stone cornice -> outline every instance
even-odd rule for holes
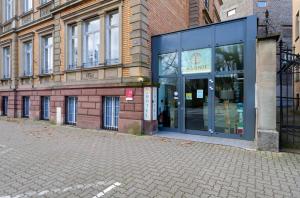
[[[102,9],[106,7],[120,4],[123,1],[121,0],[107,0],[105,1],[101,1],[92,5],[81,9],[75,12],[73,12],[69,14],[62,16],[61,17],[62,20],[68,20],[79,15],[82,15],[86,13],[90,13],[96,10]],[[94,13],[99,15],[102,14],[98,12]]]

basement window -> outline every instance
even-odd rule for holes
[[[49,120],[50,116],[50,97],[48,96],[45,96],[41,97],[41,119],[44,120]]]
[[[66,109],[66,123],[72,125],[76,125],[77,117],[77,97],[71,96],[72,97],[67,97],[66,102],[67,102]]]
[[[25,118],[29,118],[30,106],[30,97],[28,96],[23,96],[22,102],[23,100],[22,111],[22,117]]]
[[[2,99],[2,116],[7,116],[8,114],[8,96],[3,96]]]
[[[103,128],[109,130],[118,130],[119,114],[120,101],[119,97],[104,97],[104,102],[103,107],[104,111],[103,122]]]

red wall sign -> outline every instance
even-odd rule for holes
[[[126,91],[126,100],[128,101],[132,101],[133,99],[133,89],[129,88],[127,88]]]

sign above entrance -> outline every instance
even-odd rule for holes
[[[181,66],[182,74],[190,74],[207,73],[211,72],[212,64],[212,52],[211,48],[204,48],[206,49],[201,49],[186,51],[182,52],[182,62]]]

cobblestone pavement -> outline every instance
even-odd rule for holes
[[[42,122],[18,120],[5,120],[0,119],[0,197],[12,198],[35,197],[85,197],[89,198],[112,197],[231,197],[300,197],[300,155],[283,153],[258,152],[242,150],[237,148],[176,140],[164,139],[156,137],[141,137],[94,130],[84,130],[65,126],[59,127]]]

